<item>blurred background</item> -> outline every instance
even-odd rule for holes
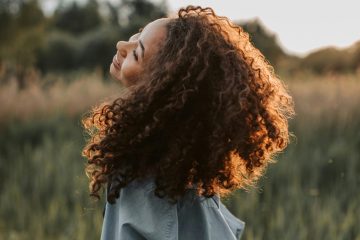
[[[270,2],[252,1],[248,3],[229,1],[208,1],[94,0],[64,1],[38,0],[0,0],[0,239],[99,239],[102,221],[103,200],[97,202],[90,199],[88,193],[88,183],[84,171],[85,159],[80,156],[87,137],[82,129],[80,119],[93,106],[120,94],[122,86],[109,77],[108,71],[118,39],[127,39],[150,21],[173,13],[180,7],[189,4],[213,7],[218,14],[228,16],[248,32],[255,46],[259,48],[274,67],[277,74],[287,85],[295,101],[296,116],[290,123],[290,130],[296,137],[289,146],[268,169],[256,188],[247,191],[239,190],[223,201],[236,216],[247,223],[243,239],[360,239],[360,39],[359,16],[356,12],[356,1],[346,1],[341,5],[323,1],[290,3],[284,1]]]

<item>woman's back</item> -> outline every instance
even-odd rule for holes
[[[230,213],[228,209],[222,204],[218,195],[209,198],[201,197],[196,194],[195,189],[191,189],[175,204],[171,203],[164,198],[159,198],[154,194],[155,184],[153,178],[148,178],[144,180],[135,180],[120,190],[120,195],[115,204],[106,204],[104,219],[101,237],[102,240],[114,239],[149,240],[161,240],[165,239],[178,240],[190,240],[194,239],[198,240],[217,239],[225,240],[230,239],[240,239],[244,229],[245,224]]]

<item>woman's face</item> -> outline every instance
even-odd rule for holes
[[[148,61],[151,56],[157,53],[161,44],[165,38],[166,34],[166,25],[170,19],[167,18],[161,18],[163,19],[158,19],[148,24],[141,32],[134,35],[130,37],[129,41],[121,41],[117,42],[116,47],[117,51],[110,66],[110,74],[116,79],[120,81],[127,87],[138,83],[139,79],[139,75]]]

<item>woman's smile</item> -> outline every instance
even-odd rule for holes
[[[114,55],[113,60],[112,62],[115,68],[120,71],[121,69],[121,65],[118,60],[117,57],[117,55]]]

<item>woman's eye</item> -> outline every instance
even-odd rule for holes
[[[136,49],[134,49],[133,52],[134,57],[137,62],[138,60],[138,56],[136,52]]]

